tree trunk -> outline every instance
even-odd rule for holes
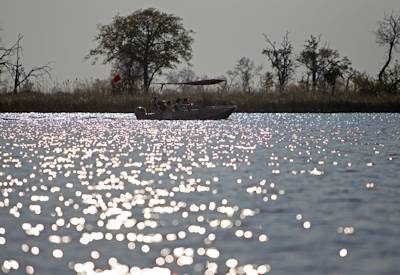
[[[146,64],[148,63],[144,64],[143,69],[143,85],[145,94],[148,94],[150,84],[149,86],[148,64]]]
[[[317,75],[317,73],[316,72],[312,72],[312,90],[315,91],[316,89]]]
[[[14,79],[14,86],[13,93],[16,94],[17,94],[18,86],[19,73],[19,69],[17,65]]]
[[[16,50],[17,48],[16,57],[15,75],[14,78],[14,86],[13,93],[16,94],[17,94],[18,87],[20,83],[19,84],[20,72],[19,55],[19,49],[20,51],[19,44],[19,39],[17,42]]]
[[[349,88],[350,78],[347,78],[345,88],[345,92],[347,93]]]
[[[282,92],[283,92],[284,88],[284,84],[285,80],[284,82],[284,77],[281,75],[278,76],[279,86],[279,91]]]
[[[353,77],[353,74],[352,74],[346,78],[345,92],[347,93],[349,91],[350,81]]]
[[[383,77],[386,70],[390,63],[392,58],[392,54],[394,45],[393,41],[392,43],[390,43],[389,53],[388,54],[388,58],[386,62],[382,68],[379,74],[379,82],[382,83],[383,83]]]

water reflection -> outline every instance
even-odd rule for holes
[[[381,221],[373,219],[383,204],[400,212],[394,197],[377,198],[377,192],[392,193],[394,184],[384,176],[386,172],[398,175],[396,152],[399,147],[399,127],[392,127],[399,117],[361,117],[366,121],[385,122],[390,141],[376,144],[376,136],[368,134],[368,125],[359,125],[359,117],[344,120],[339,116],[253,115],[235,115],[232,120],[217,122],[162,122],[136,121],[128,115],[100,115],[88,118],[84,115],[44,116],[34,119],[25,114],[0,122],[0,249],[0,263],[2,273],[50,274],[48,272],[87,274],[264,274],[275,271],[279,274],[302,273],[300,266],[309,265],[322,272],[325,263],[334,270],[347,271],[346,262],[338,261],[336,257],[353,259],[352,265],[363,265],[363,259],[371,257],[377,246],[358,251],[354,237],[367,238],[370,229],[379,227]],[[385,238],[380,250],[390,249]],[[319,245],[333,248],[317,252]],[[400,222],[398,217],[386,222],[394,224]],[[388,257],[388,267],[395,260]],[[395,236],[392,231],[385,236]]]

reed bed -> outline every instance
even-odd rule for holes
[[[162,93],[152,91],[148,94],[138,93],[133,94],[125,93],[115,94],[106,90],[97,91],[91,90],[81,90],[69,93],[61,92],[56,93],[24,92],[16,94],[4,93],[0,95],[0,112],[115,112],[122,113],[133,112],[136,106],[142,106],[149,108],[153,97],[174,102],[176,98],[188,98],[196,104],[201,106],[210,105],[237,105],[237,112],[258,113],[273,113],[277,112],[294,113],[319,113],[352,112],[400,112],[400,96],[388,94],[374,95],[338,92],[334,94],[321,91],[316,92],[304,91],[297,89],[291,89],[285,92],[255,93],[247,93],[239,91],[228,92],[221,90],[191,90],[183,92],[173,91],[166,91]]]

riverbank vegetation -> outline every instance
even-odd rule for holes
[[[181,18],[153,9],[137,10],[127,17],[117,15],[109,25],[99,25],[99,32],[95,39],[97,47],[90,51],[86,57],[95,63],[100,59],[106,64],[111,64],[110,79],[87,82],[77,80],[72,84],[56,84],[52,87],[44,89],[39,82],[43,77],[50,76],[50,64],[29,69],[24,67],[21,58],[22,48],[21,44],[22,36],[18,36],[17,43],[9,47],[0,46],[0,81],[2,85],[0,96],[0,112],[132,112],[136,106],[149,106],[152,98],[156,97],[173,101],[177,98],[188,98],[197,105],[236,104],[239,112],[400,112],[400,64],[395,55],[400,49],[400,16],[393,13],[386,15],[378,24],[375,34],[376,42],[386,50],[387,56],[382,67],[377,65],[377,76],[371,76],[354,68],[349,57],[341,55],[338,50],[330,48],[321,35],[311,35],[306,39],[302,48],[296,51],[290,39],[290,33],[284,34],[282,41],[273,41],[266,33],[264,46],[260,45],[260,51],[265,57],[262,65],[258,65],[247,57],[239,58],[232,69],[217,77],[226,81],[214,87],[177,85],[165,87],[153,84],[157,80],[172,83],[181,83],[206,79],[208,76],[197,76],[190,66],[177,70],[179,64],[189,61],[192,55],[193,31],[185,29]]]
[[[284,92],[258,93],[249,94],[238,90],[227,92],[222,89],[218,90],[187,90],[183,92],[167,90],[161,95],[163,99],[173,101],[177,98],[188,98],[197,105],[216,105],[233,104],[238,106],[237,112],[365,112],[400,112],[400,96],[389,94],[366,94],[362,96],[358,94],[339,92],[333,95],[318,91],[304,91],[295,86],[287,88]],[[57,93],[45,94],[38,92],[22,92],[15,95],[11,94],[1,94],[0,99],[0,111],[5,112],[133,112],[136,106],[145,106],[148,110],[153,96],[160,98],[160,93],[153,92],[148,95],[133,93],[124,93],[114,94],[110,91],[97,89],[70,93]]]

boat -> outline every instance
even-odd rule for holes
[[[184,110],[174,111],[168,111],[157,113],[147,112],[145,108],[140,106],[135,109],[135,115],[138,120],[214,120],[227,119],[236,109],[236,105],[224,105],[220,106],[191,107]],[[154,83],[161,85],[161,91],[164,85],[191,85],[195,86],[202,85],[212,85],[220,83],[226,81],[222,79],[208,79],[204,80],[176,83]]]
[[[136,119],[141,120],[214,120],[227,119],[236,109],[236,105],[225,105],[221,106],[208,106],[204,107],[194,108],[190,110],[182,111],[171,112],[155,113],[147,113],[145,107],[137,107],[135,110]]]

